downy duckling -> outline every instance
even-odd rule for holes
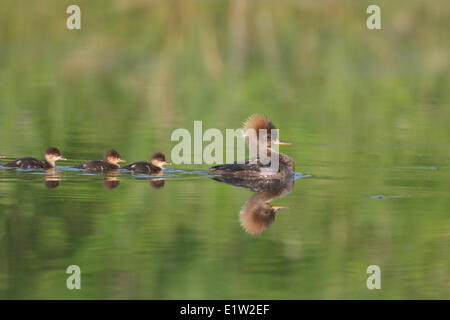
[[[55,167],[55,162],[58,160],[67,160],[56,147],[50,147],[46,149],[44,159],[45,157],[45,162],[38,159],[30,157],[26,157],[15,160],[8,163],[3,166],[7,167],[12,167],[26,169],[50,169]]]
[[[150,162],[148,162],[142,161],[131,164],[124,167],[122,168],[125,169],[130,170],[136,173],[140,173],[151,174],[158,173],[162,171],[164,165],[171,165],[171,163],[166,161],[165,155],[163,153],[157,152],[152,155]]]

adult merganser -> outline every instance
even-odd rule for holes
[[[88,170],[91,171],[108,171],[115,170],[120,168],[119,162],[124,162],[127,160],[123,160],[118,152],[112,149],[106,151],[104,156],[104,160],[97,160],[91,161],[75,166],[75,168]]]

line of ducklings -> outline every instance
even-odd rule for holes
[[[60,150],[54,147],[50,147],[45,150],[44,161],[35,158],[29,157],[20,158],[3,165],[5,167],[27,169],[50,169],[55,168],[56,161],[68,159],[61,154]],[[86,162],[75,166],[74,168],[87,170],[94,172],[106,172],[116,170],[121,168],[119,164],[121,162],[125,162],[117,151],[110,149],[105,152],[103,160],[95,160]],[[171,163],[167,161],[164,154],[159,152],[157,152],[152,155],[150,162],[142,161],[133,163],[122,168],[137,173],[151,174],[160,173],[163,169],[164,165],[170,165]],[[0,156],[0,158],[4,158],[4,156]]]
[[[243,162],[237,162],[215,166],[210,168],[210,172],[217,175],[222,175],[239,177],[243,179],[282,179],[286,177],[292,177],[295,171],[295,168],[293,159],[273,149],[272,145],[290,145],[291,143],[279,140],[277,132],[272,133],[276,128],[267,117],[256,114],[249,117],[243,124],[244,138],[249,147],[258,157],[247,159]],[[66,160],[57,148],[51,147],[45,151],[45,162],[34,158],[22,158],[8,163],[3,166],[10,167],[36,169],[50,169],[55,167],[55,162],[59,160]],[[106,152],[103,160],[99,160],[91,161],[75,166],[75,168],[98,172],[105,172],[120,169],[119,163],[124,162],[119,153],[112,149]],[[170,163],[166,161],[164,154],[157,152],[152,155],[150,162],[140,161],[122,168],[138,173],[154,174],[162,171],[164,165],[169,165]],[[278,163],[272,167],[272,157],[278,158]],[[264,135],[260,133],[262,129],[266,134],[266,139],[264,139]],[[260,151],[265,149],[266,153],[261,155]]]

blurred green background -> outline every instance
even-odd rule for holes
[[[269,1],[155,1],[135,0],[123,1],[51,0],[39,2],[3,0],[0,5],[0,152],[10,159],[27,155],[41,157],[46,147],[55,144],[70,161],[61,165],[72,165],[85,160],[101,158],[106,148],[114,147],[129,161],[145,160],[156,150],[170,156],[172,131],[176,128],[193,128],[193,120],[203,120],[203,128],[238,128],[251,113],[265,113],[280,129],[281,136],[295,145],[281,149],[295,159],[297,170],[312,177],[297,180],[291,194],[275,201],[292,207],[279,215],[273,225],[258,238],[246,234],[239,224],[238,212],[253,193],[189,173],[167,180],[163,189],[152,189],[147,180],[138,180],[124,174],[119,187],[110,190],[103,187],[103,176],[85,176],[63,170],[59,188],[45,189],[42,175],[0,169],[0,299],[86,298],[197,299],[265,298],[270,299],[382,299],[450,298],[450,237],[449,156],[450,152],[449,53],[450,4],[446,1],[297,1],[291,0]],[[82,291],[68,291],[65,270],[72,263],[82,267]],[[367,290],[365,268],[374,263],[382,269],[382,290]],[[81,30],[66,29],[66,8],[74,3],[81,7]],[[382,30],[368,30],[366,8],[375,3],[381,7]],[[189,170],[207,169],[208,165],[174,167]]]

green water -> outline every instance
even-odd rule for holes
[[[2,0],[0,18],[0,154],[7,156],[0,164],[24,155],[42,158],[45,148],[54,144],[68,159],[50,173],[0,168],[0,298],[7,299],[249,299],[356,299],[450,299],[450,172],[449,37],[449,7],[445,0],[426,3],[418,1],[381,2],[384,29],[370,32],[365,26],[367,1],[348,1],[316,4],[308,1],[248,2],[243,7],[236,2],[182,1],[143,2],[77,1],[82,11],[82,30],[70,31],[65,28],[66,4],[55,0],[44,6],[33,3]],[[67,169],[86,160],[100,159],[106,149],[113,147],[129,162],[148,159],[155,150],[170,155],[175,142],[169,140],[175,128],[193,129],[193,120],[203,120],[203,128],[238,128],[251,113],[265,113],[280,129],[281,138],[294,144],[280,149],[294,159],[298,174],[291,191],[270,203],[291,207],[276,213],[275,220],[260,236],[252,236],[241,226],[240,211],[255,193],[246,189],[215,181],[205,173],[209,165],[175,165],[159,178],[123,173],[110,177]],[[66,267],[77,264],[81,269],[81,290],[66,289]],[[381,267],[381,290],[369,290],[366,286],[368,265]]]

